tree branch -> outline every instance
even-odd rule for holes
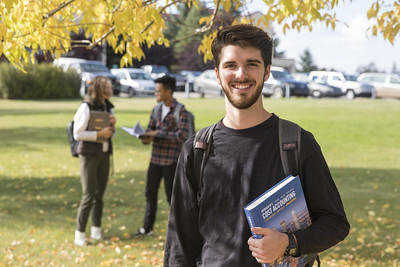
[[[195,30],[195,32],[203,33],[209,31],[213,26],[215,22],[216,16],[217,15],[219,11],[219,7],[221,2],[221,0],[218,0],[216,5],[212,16],[209,24]]]
[[[111,27],[109,31],[98,39],[91,43],[88,47],[88,49],[92,49],[97,43],[101,43],[104,39],[106,39],[108,35],[110,35],[113,31],[114,33],[115,27],[114,25],[113,27]]]
[[[55,9],[44,15],[43,16],[44,21],[42,25],[43,26],[45,25],[48,19],[56,14],[56,13],[64,8],[75,1],[76,0],[70,0],[61,4]]]

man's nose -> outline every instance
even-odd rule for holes
[[[235,75],[237,79],[242,79],[247,78],[247,72],[245,68],[243,67],[238,67],[238,68]]]

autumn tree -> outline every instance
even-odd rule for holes
[[[278,49],[280,42],[280,38],[276,37],[274,33],[272,36],[274,43],[273,42],[274,47],[272,48],[274,48],[273,53],[274,57],[283,57],[285,54],[285,52],[283,51],[278,50]]]
[[[370,62],[369,64],[360,66],[357,68],[356,72],[360,74],[362,73],[371,72],[382,72],[384,71],[380,71],[376,66],[374,62]]]
[[[300,67],[302,67],[298,70],[301,72],[309,72],[317,70],[318,68],[315,64],[311,53],[309,49],[308,48],[302,53],[304,54],[300,55]]]
[[[106,41],[116,53],[122,54],[120,66],[132,65],[133,59],[141,60],[144,56],[143,47],[147,46],[162,45],[169,46],[171,40],[164,35],[169,7],[184,4],[191,6],[199,7],[201,0],[167,0],[160,3],[156,0],[54,0],[50,1],[2,0],[0,4],[0,56],[4,55],[10,62],[22,69],[26,62],[34,61],[34,55],[36,51],[41,51],[45,54],[50,53],[56,57],[66,53],[74,47],[83,47],[87,49],[92,49]],[[254,24],[268,26],[275,21],[285,31],[307,29],[311,31],[315,23],[325,23],[327,27],[334,29],[337,22],[335,10],[340,0],[316,0],[312,1],[296,0],[264,0],[260,7],[265,15],[258,21],[253,21]],[[376,36],[381,35],[392,44],[398,38],[400,27],[400,0],[375,0],[367,14],[368,19],[372,20],[376,23],[369,29],[370,34]],[[204,53],[204,60],[211,59],[210,44],[216,33],[215,22],[222,10],[226,12],[230,10],[245,10],[247,0],[214,0],[214,12],[199,19],[197,27],[193,29],[192,33],[204,34],[199,47],[199,52]],[[78,42],[71,39],[71,32],[78,33],[84,31],[87,38]],[[245,19],[237,19],[232,23],[251,22]],[[352,0],[342,0],[343,2]]]

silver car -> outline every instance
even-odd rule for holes
[[[376,93],[376,97],[381,97],[400,98],[400,76],[396,74],[376,73],[364,73],[358,76],[357,80],[364,83],[368,83],[374,86]]]
[[[215,71],[214,69],[208,69],[210,70],[206,70],[199,75],[201,76],[196,77],[194,81],[194,91],[199,93],[203,98],[205,94],[211,94],[223,96],[224,94],[222,89],[220,85],[217,83]]]
[[[340,72],[332,71],[312,71],[310,73],[309,80],[314,81],[319,80],[317,81],[322,81],[327,84],[341,88],[343,94],[349,99],[353,99],[356,97],[375,97],[375,89],[372,85],[364,83],[357,81],[357,77]]]
[[[121,93],[125,93],[132,97],[139,95],[154,95],[155,91],[155,83],[153,79],[141,69],[135,68],[122,68],[118,69],[111,69],[111,73],[118,77],[120,79],[121,87]]]

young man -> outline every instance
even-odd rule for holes
[[[200,204],[196,201],[196,190],[191,185],[196,183],[193,173],[193,137],[186,142],[179,159],[176,172],[166,241],[164,266],[260,266],[260,263],[271,263],[282,256],[289,244],[289,236],[269,228],[253,228],[253,232],[263,235],[263,239],[253,239],[242,208],[285,177],[280,157],[278,135],[278,116],[264,109],[261,94],[264,82],[269,78],[270,71],[273,41],[263,30],[250,25],[237,25],[220,29],[212,45],[217,79],[225,94],[226,115],[217,125],[213,134],[213,140],[209,156],[204,168]],[[312,225],[306,229],[294,232],[296,251],[294,256],[320,252],[336,244],[345,238],[349,231],[349,225],[343,207],[341,199],[319,146],[311,133],[301,129],[301,153],[299,161],[299,173],[312,221]]]
[[[164,178],[165,191],[169,205],[170,203],[173,183],[176,165],[183,142],[187,139],[189,128],[188,114],[183,104],[179,113],[179,122],[176,124],[174,113],[178,102],[173,97],[173,92],[175,89],[175,79],[169,76],[164,76],[155,80],[155,95],[157,100],[160,104],[153,108],[148,126],[146,132],[146,138],[142,139],[142,144],[149,144],[153,142],[152,154],[150,164],[148,169],[145,195],[146,199],[146,209],[143,227],[136,232],[133,236],[146,235],[151,235],[156,216],[157,204],[157,198],[159,186],[162,178]]]

